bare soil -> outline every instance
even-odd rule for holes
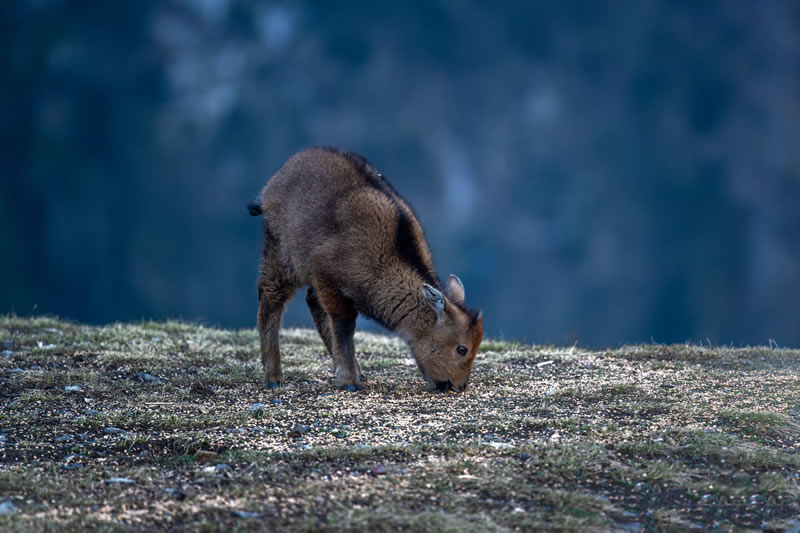
[[[524,530],[626,531],[703,529],[799,531],[800,519],[800,351],[782,349],[647,345],[595,350],[484,341],[466,393],[434,393],[427,389],[403,343],[394,337],[357,333],[356,346],[367,380],[363,391],[348,394],[334,389],[330,360],[314,331],[293,329],[281,332],[286,387],[274,391],[264,388],[255,330],[228,331],[177,322],[124,324],[93,327],[46,318],[25,319],[7,315],[0,320],[0,530],[172,529],[177,530],[338,530],[491,531]]]

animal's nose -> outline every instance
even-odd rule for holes
[[[444,380],[442,381],[437,381],[435,382],[436,388],[440,391],[445,392],[451,390],[455,390],[453,387],[452,382],[449,380]]]

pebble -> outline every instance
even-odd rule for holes
[[[131,478],[117,477],[112,477],[114,478],[105,479],[104,482],[108,484],[136,484],[135,480],[129,479]]]
[[[77,385],[72,385],[64,386],[64,390],[68,392],[80,392],[84,389],[83,388],[81,384],[75,384]]]
[[[301,436],[305,434],[309,431],[309,427],[302,424],[296,423],[293,427],[289,433],[290,436],[297,437]]]
[[[187,497],[191,497],[196,495],[196,491],[190,487],[184,488],[179,488],[169,487],[165,488],[163,492],[170,495],[175,496],[177,499],[182,500],[186,499]]]
[[[266,404],[262,403],[254,403],[247,409],[251,412],[257,412],[262,411]]]
[[[136,376],[138,379],[146,383],[152,383],[159,382],[162,380],[161,379],[149,373],[137,373]]]
[[[515,447],[511,444],[503,442],[487,442],[486,445],[491,447],[495,449],[507,449]]]
[[[545,396],[552,396],[558,393],[558,389],[554,388],[549,388],[544,392]]]
[[[6,500],[1,502],[0,503],[0,516],[5,515],[17,513],[19,510],[11,501]]]
[[[115,427],[107,427],[102,431],[107,434],[122,434],[126,433],[126,431],[122,429]]]

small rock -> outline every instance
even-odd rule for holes
[[[93,400],[93,399],[88,397],[84,397],[84,402],[87,403],[87,404],[92,402]]]
[[[291,431],[289,432],[289,436],[294,437],[299,437],[305,434],[309,431],[309,427],[302,424],[297,423],[293,427]]]
[[[9,350],[3,350],[2,352],[2,356],[5,357],[9,357],[7,358],[13,357],[14,353],[13,351]]]
[[[177,488],[169,487],[164,489],[164,493],[174,496],[179,500],[183,500],[189,497],[192,497],[196,495],[196,491],[190,487],[182,488]]]
[[[202,469],[203,474],[213,474],[217,473],[216,466],[210,465],[212,466],[207,466]]]
[[[161,379],[151,374],[147,373],[137,373],[136,376],[138,379],[146,383],[154,383],[159,382],[162,380]]]
[[[200,450],[194,455],[198,463],[205,463],[210,462],[218,456],[218,452],[204,450]]]
[[[558,389],[554,388],[549,388],[544,392],[545,396],[552,396],[558,393]]]
[[[239,518],[248,519],[252,519],[259,518],[263,515],[260,513],[252,512],[240,510],[232,510],[233,515]]]
[[[800,533],[800,520],[791,520],[783,524],[786,528],[783,533]]]
[[[126,433],[126,431],[122,429],[115,427],[107,427],[102,431],[107,434],[122,434]]]
[[[489,442],[485,444],[495,449],[506,449],[513,448],[513,445],[508,443],[502,442]]]
[[[112,477],[114,478],[105,479],[104,482],[108,484],[136,484],[135,480],[129,479],[130,478],[118,477]]]
[[[0,516],[5,515],[13,514],[18,512],[20,510],[11,502],[7,500],[0,502]]]
[[[266,404],[262,403],[254,403],[247,409],[251,412],[257,412],[262,411]]]
[[[77,385],[72,385],[64,386],[64,390],[68,392],[80,392],[84,389],[83,388],[81,384],[75,384]]]

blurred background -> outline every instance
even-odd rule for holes
[[[433,0],[339,2],[212,0],[18,0],[0,3],[0,313],[50,314],[93,323],[176,317],[224,327],[254,327],[261,226],[244,208],[289,155],[309,145],[333,145],[364,154],[418,210],[442,278],[454,271],[466,285],[468,305],[483,308],[487,335],[530,342],[608,346],[641,341],[800,345],[800,3],[793,1],[507,1]],[[291,305],[284,325],[311,325],[302,296]]]

